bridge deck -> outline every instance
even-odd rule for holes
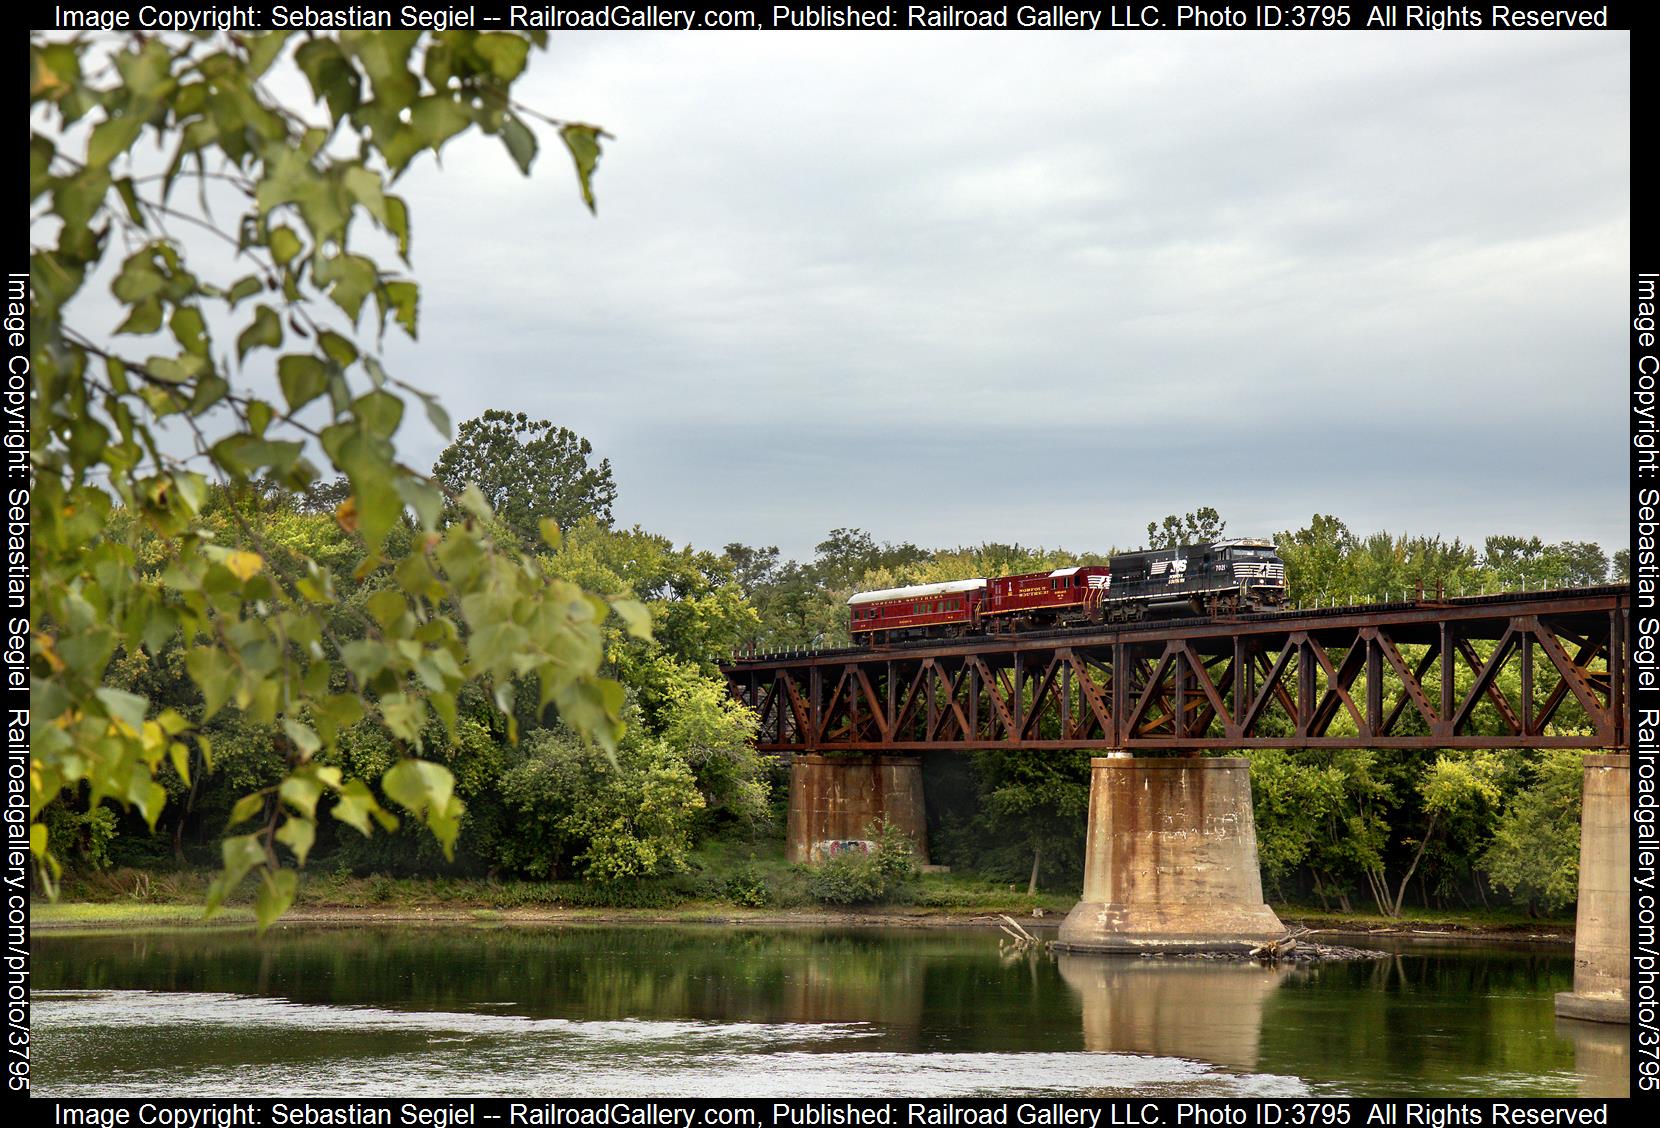
[[[908,751],[1005,747],[1146,751],[1263,747],[1366,747],[1412,749],[1454,747],[1628,747],[1624,698],[1630,594],[1626,587],[1602,587],[1201,619],[1156,620],[1132,626],[917,642],[873,649],[853,648],[738,659],[723,668],[733,694],[756,710],[762,722],[758,748],[773,751]]]

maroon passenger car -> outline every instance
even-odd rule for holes
[[[976,578],[859,593],[849,598],[850,630],[854,642],[863,645],[923,637],[956,637],[978,630],[978,616],[985,596],[987,580]]]

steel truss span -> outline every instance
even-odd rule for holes
[[[1122,629],[934,642],[874,650],[844,650],[737,660],[722,668],[732,693],[760,716],[759,750],[783,753],[829,751],[902,752],[996,748],[1121,750],[1126,751],[1348,747],[1409,749],[1505,747],[1627,748],[1628,588],[1605,587],[1242,617],[1226,620],[1168,620]]]

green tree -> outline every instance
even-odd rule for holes
[[[734,542],[726,545],[722,554],[732,564],[734,577],[747,598],[754,600],[775,580],[780,561],[780,551],[776,545],[760,548]]]
[[[1209,544],[1222,538],[1226,525],[1217,510],[1211,507],[1203,507],[1183,515],[1167,515],[1161,523],[1149,522],[1147,527],[1148,547],[1157,549],[1192,544]]]
[[[1524,787],[1515,794],[1504,810],[1481,861],[1494,882],[1532,908],[1554,911],[1572,903],[1577,899],[1583,769],[1582,753],[1573,749],[1545,749],[1539,756]]]
[[[1491,749],[1440,753],[1428,768],[1417,776],[1416,788],[1425,820],[1414,841],[1407,842],[1413,852],[1391,898],[1381,865],[1374,873],[1380,907],[1389,916],[1399,916],[1409,883],[1418,870],[1431,843],[1440,835],[1445,836],[1462,831],[1465,836],[1478,835],[1499,807],[1505,766],[1502,755]]]
[[[854,528],[836,528],[815,547],[815,558],[811,567],[814,576],[826,589],[851,592],[866,573],[881,568],[895,569],[925,560],[930,556],[928,552],[908,542],[895,545],[890,543],[877,544],[868,532]]]
[[[1298,756],[1283,749],[1248,750],[1259,861],[1265,877],[1281,899],[1285,898],[1284,883],[1313,857],[1321,837],[1338,812],[1344,799],[1344,773],[1338,765],[1304,763]]]
[[[1564,542],[1547,544],[1537,536],[1495,535],[1485,539],[1481,566],[1489,573],[1491,585],[1501,589],[1531,589],[1595,585],[1607,581],[1608,558],[1599,545],[1593,542]]]
[[[1308,605],[1349,591],[1353,586],[1349,576],[1348,558],[1357,544],[1355,536],[1342,521],[1333,516],[1316,514],[1302,530],[1281,532],[1275,539],[1277,551],[1286,566],[1287,601],[1294,605]]]
[[[476,487],[499,519],[527,546],[539,545],[542,539],[540,522],[547,518],[563,529],[590,515],[608,526],[616,491],[608,459],[591,465],[593,448],[587,439],[545,420],[531,420],[524,414],[492,409],[459,425],[456,440],[442,452],[431,475],[456,495],[469,485]]]
[[[1053,871],[1076,870],[1078,843],[1082,842],[1087,818],[1090,783],[1089,753],[1076,751],[1052,753],[985,751],[974,754],[983,800],[983,827],[988,839],[1008,844],[1019,842],[1029,858],[1028,894],[1036,894],[1046,856]]]
[[[513,86],[543,35],[461,31],[30,37],[30,327],[32,516],[31,847],[49,881],[56,865],[42,811],[63,789],[86,784],[91,807],[107,796],[137,809],[153,828],[169,796],[157,775],[165,762],[183,778],[215,759],[203,726],[227,710],[270,735],[282,777],[240,798],[228,821],[255,827],[225,838],[210,910],[252,869],[263,872],[255,907],[265,924],[291,902],[297,881],[277,847],[302,865],[316,837],[321,800],[333,796],[332,817],[362,832],[397,822],[366,784],[325,761],[341,730],[373,715],[393,737],[398,757],[379,778],[381,792],[453,846],[463,810],[450,770],[422,754],[429,715],[452,733],[461,686],[480,682],[506,711],[517,679],[530,678],[574,728],[614,747],[622,730],[623,689],[599,674],[607,603],[531,568],[489,536],[490,508],[476,490],[460,495],[461,519],[440,527],[445,498],[438,485],[398,461],[395,442],[412,399],[444,433],[449,421],[435,399],[392,375],[378,348],[387,327],[416,335],[419,285],[365,251],[364,227],[375,227],[407,264],[412,226],[408,203],[390,189],[412,162],[471,129],[498,138],[517,167],[528,173],[546,124],[572,157],[589,208],[601,131],[533,113],[513,98]],[[365,601],[362,637],[337,637],[329,625],[339,595],[328,568],[305,558],[278,569],[263,528],[237,514],[241,544],[223,544],[204,515],[210,476],[234,487],[263,481],[302,491],[318,480],[317,456],[351,484],[333,519],[362,542],[363,575],[381,584]],[[166,708],[110,679],[117,660],[176,648],[201,704]],[[278,101],[266,76],[276,67],[299,69],[315,100],[299,107]],[[117,310],[113,325],[91,322],[103,305],[75,300],[93,279],[107,279]],[[645,609],[625,599],[612,605],[638,632],[646,629]],[[183,233],[220,241],[226,258],[199,255]],[[281,398],[259,393],[255,374],[273,373]],[[137,548],[147,535],[160,558],[141,565]]]
[[[689,767],[663,741],[634,732],[609,757],[566,730],[540,730],[527,740],[525,762],[507,772],[500,783],[507,803],[516,816],[516,833],[500,840],[499,859],[511,869],[546,878],[572,872],[604,884],[671,873],[686,868],[695,813],[703,806]]]

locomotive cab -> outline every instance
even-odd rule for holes
[[[1285,567],[1271,541],[1242,539],[1218,542],[1211,547],[1218,557],[1217,568],[1223,571],[1237,587],[1241,606],[1246,608],[1279,606],[1285,600]]]

